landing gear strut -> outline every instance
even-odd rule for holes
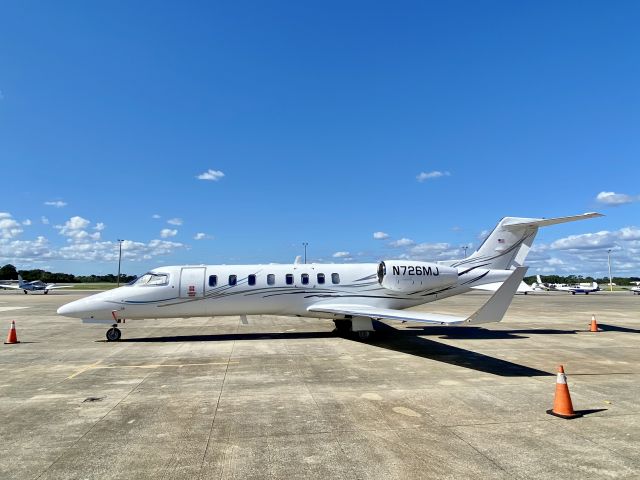
[[[109,329],[106,333],[106,335],[107,341],[118,341],[121,337],[121,331],[117,328],[116,324],[114,324],[111,329]]]
[[[362,341],[366,341],[370,339],[371,335],[374,331],[371,319],[364,317],[358,317],[350,319],[338,319],[334,320],[335,328],[334,332],[341,336],[352,336]]]

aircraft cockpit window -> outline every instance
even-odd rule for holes
[[[332,283],[335,284],[339,284],[340,282],[340,277],[338,273],[332,273],[331,278],[332,276]]]
[[[168,275],[160,273],[153,273],[149,272],[137,278],[131,285],[140,286],[162,286],[168,284]]]

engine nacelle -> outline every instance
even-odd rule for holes
[[[457,284],[458,280],[458,270],[454,268],[426,262],[412,261],[393,260],[380,262],[378,269],[378,282],[384,288],[403,293],[411,293],[426,290],[449,287]]]

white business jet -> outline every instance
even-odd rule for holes
[[[364,340],[374,331],[372,320],[391,320],[417,322],[435,325],[472,325],[501,321],[527,269],[522,266],[539,227],[602,216],[596,212],[587,214],[549,219],[507,217],[502,219],[476,252],[461,260],[450,261],[445,264],[406,260],[386,260],[379,263],[349,264],[233,265],[175,266],[157,268],[145,274],[126,286],[97,294],[64,305],[57,310],[58,314],[81,319],[86,323],[103,323],[112,324],[106,335],[109,341],[119,340],[122,334],[117,325],[128,319],[163,318],[269,314],[333,319],[338,331],[352,331]],[[504,282],[482,307],[469,316],[455,316],[404,310],[426,303],[464,293],[476,286],[496,282]]]

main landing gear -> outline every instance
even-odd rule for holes
[[[334,320],[335,328],[334,332],[341,336],[349,336],[353,335],[357,339],[361,341],[366,341],[370,339],[371,335],[374,331],[371,318],[357,317],[352,319],[338,319]]]
[[[120,329],[117,328],[117,324],[114,324],[106,333],[106,335],[107,341],[111,342],[114,341],[118,341],[121,337],[121,333]]]

